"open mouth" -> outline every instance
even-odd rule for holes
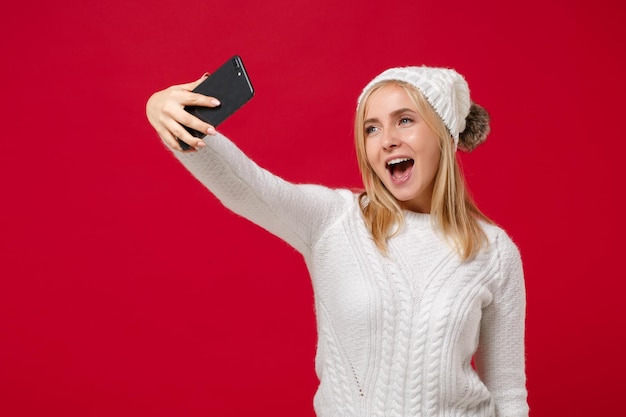
[[[412,168],[414,164],[414,160],[410,158],[397,158],[387,162],[386,167],[390,174],[393,180],[398,181],[404,180],[411,174]]]

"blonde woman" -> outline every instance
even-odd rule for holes
[[[175,86],[154,94],[147,103],[148,119],[164,142],[173,150],[180,151],[176,137],[194,147],[188,152],[173,152],[180,162],[229,208],[286,241],[303,255],[313,283],[318,329],[316,370],[320,383],[314,399],[317,416],[405,416],[524,417],[528,415],[524,354],[525,294],[523,272],[518,249],[505,232],[484,216],[468,195],[456,158],[457,149],[470,151],[484,141],[489,131],[489,118],[485,110],[471,102],[466,80],[453,69],[426,67],[389,68],[371,81],[358,98],[355,122],[355,143],[365,191],[359,195],[347,190],[289,183],[256,165],[228,139],[183,110],[184,105],[215,106],[215,99],[190,92],[199,82]],[[193,138],[181,125],[208,133],[204,139]]]

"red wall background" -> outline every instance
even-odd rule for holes
[[[172,84],[195,80],[237,52],[244,57],[257,91],[256,97],[221,128],[257,162],[289,180],[352,187],[360,186],[352,143],[352,119],[357,93],[371,78],[389,66],[425,64],[454,67],[468,78],[474,99],[492,112],[493,132],[485,146],[462,159],[469,184],[482,209],[508,231],[520,247],[525,264],[528,295],[527,345],[529,398],[533,417],[613,416],[622,412],[625,339],[623,182],[624,6],[608,1],[371,1],[195,1],[117,0],[98,2],[69,0],[61,3],[39,1],[5,4],[0,30],[2,90],[0,172],[2,207],[0,219],[0,415],[9,417],[36,416],[313,416],[315,328],[311,287],[301,257],[284,243],[224,209],[171,158],[145,120],[144,107],[150,93]]]

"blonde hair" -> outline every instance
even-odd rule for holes
[[[430,210],[431,220],[457,252],[462,260],[468,260],[475,256],[482,246],[487,243],[487,238],[479,223],[480,220],[492,223],[477,207],[468,191],[457,159],[453,141],[449,132],[441,119],[419,90],[404,82],[395,80],[378,83],[364,94],[358,106],[355,121],[355,144],[359,168],[361,173],[365,190],[358,198],[365,222],[378,248],[385,256],[388,252],[387,241],[400,231],[404,223],[404,216],[400,204],[386,188],[369,163],[365,149],[365,139],[364,122],[369,100],[372,93],[389,84],[396,84],[403,88],[415,104],[419,113],[439,139],[441,155],[435,180]]]

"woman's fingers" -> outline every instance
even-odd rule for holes
[[[204,134],[212,135],[216,134],[215,128],[210,124],[205,122],[186,111],[184,107],[173,101],[169,101],[164,103],[160,117],[161,117],[161,123],[169,125],[168,121],[173,120],[183,126],[186,126]],[[200,94],[193,94],[197,96]]]
[[[166,90],[165,91],[165,100],[170,101],[184,107],[185,106],[191,106],[214,107],[219,106],[220,102],[217,98],[204,95],[199,93],[195,93],[180,86],[176,86]]]
[[[205,73],[197,80],[189,83],[183,84],[180,85],[180,87],[189,91],[191,91],[194,89],[201,83],[208,78],[210,74],[209,73]]]
[[[164,123],[164,130],[169,140],[168,143],[171,147],[177,150],[182,150],[182,149],[178,140],[179,139],[187,144],[193,148],[198,149],[206,146],[202,139],[193,136],[184,128],[178,123],[170,119]]]
[[[191,135],[184,127],[184,125],[203,134],[213,135],[217,133],[212,125],[201,120],[185,110],[185,106],[214,107],[220,105],[219,101],[215,98],[192,92],[195,87],[207,78],[207,73],[199,79],[191,83],[172,86],[166,89],[153,94],[149,99],[146,106],[146,112],[150,123],[167,145],[176,150],[182,151],[177,138],[197,149],[206,146],[202,140]]]

